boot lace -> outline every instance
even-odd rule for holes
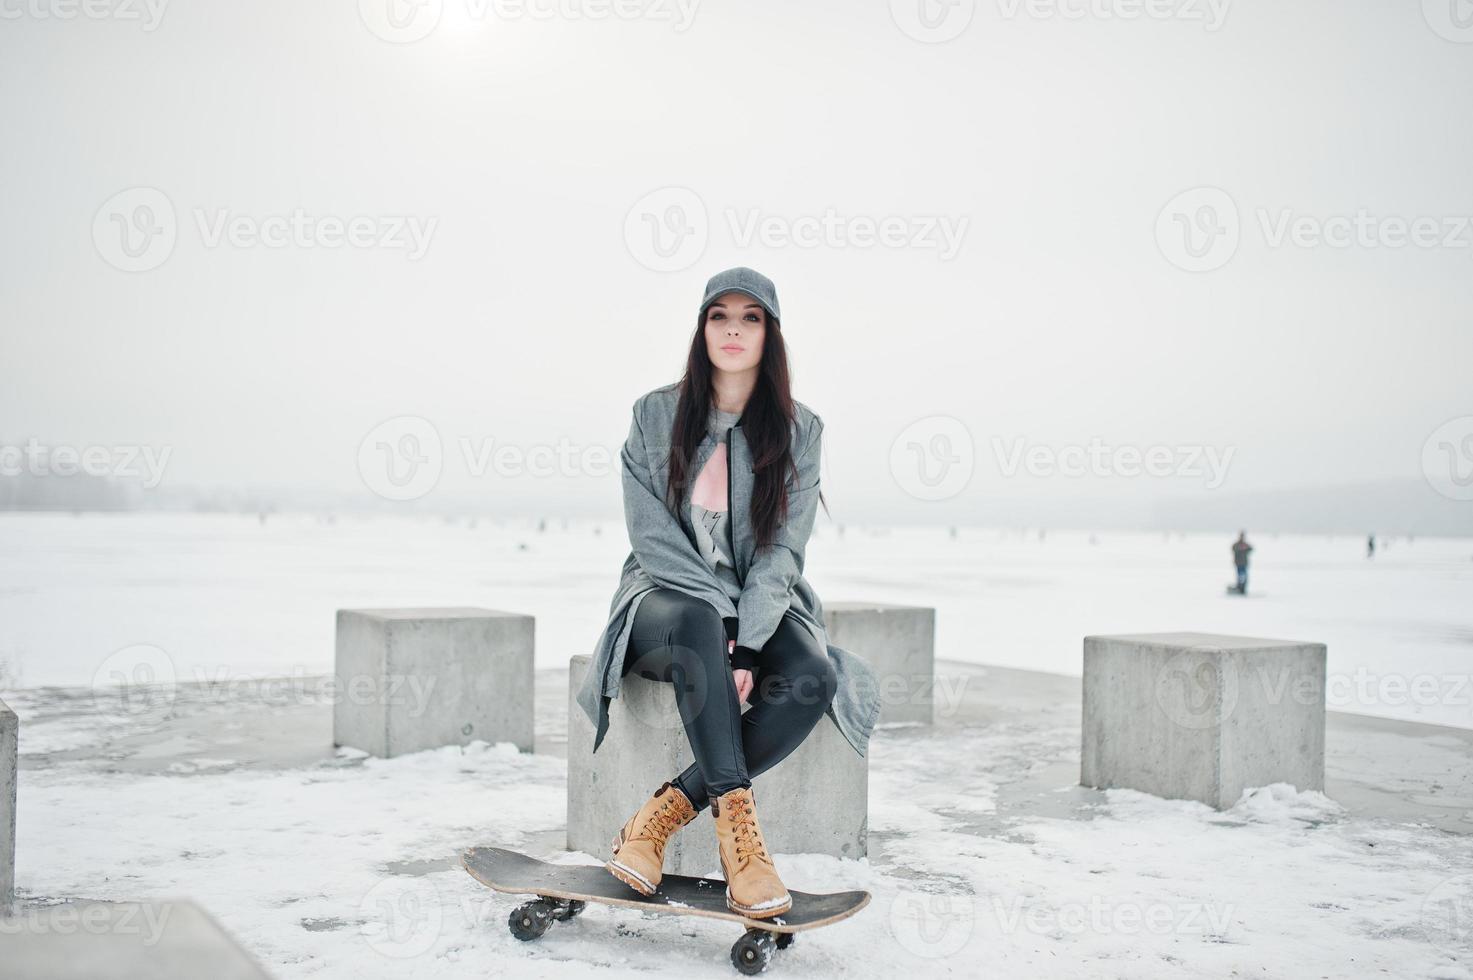
[[[770,863],[763,840],[756,827],[751,800],[739,797],[730,802],[733,827],[733,834],[738,862],[744,865],[753,858]]]
[[[661,803],[660,807],[651,814],[643,828],[644,833],[662,842],[683,825],[681,818],[671,800],[666,800]]]

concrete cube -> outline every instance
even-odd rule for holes
[[[0,916],[9,909],[14,897],[18,762],[18,717],[0,700]]]
[[[200,980],[270,980],[269,974],[207,913],[192,901],[155,901],[151,902],[88,902],[59,904],[29,911],[23,920],[0,926],[0,976],[42,980]]]
[[[609,703],[609,728],[596,754],[592,752],[594,727],[574,698],[590,666],[589,656],[572,657],[569,674],[568,796],[567,847],[607,860],[619,829],[664,781],[673,778],[694,761],[669,682],[650,681],[633,672],[623,678],[620,696]],[[765,841],[771,853],[817,853],[856,859],[867,855],[868,764],[849,744],[826,714],[803,743],[778,765],[753,779],[753,792]],[[696,820],[672,837],[666,849],[666,873],[721,877],[715,829],[707,807]]]
[[[1167,798],[1199,800],[1221,810],[1234,805],[1245,789],[1282,781],[1302,790],[1324,790],[1326,646],[1318,643],[1194,633],[1086,636],[1083,657],[1082,785],[1094,787],[1126,787]]]
[[[825,603],[824,618],[830,642],[859,656],[875,670],[882,702],[878,723],[917,722],[930,725],[933,721],[935,673],[934,662],[935,608],[881,603],[850,602]]]
[[[475,608],[339,609],[336,628],[334,744],[353,747],[383,758],[449,745],[465,745],[475,740],[512,742],[524,752],[533,748],[534,662],[534,617],[527,615]]]

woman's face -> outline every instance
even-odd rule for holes
[[[718,370],[736,372],[756,368],[760,365],[767,322],[765,310],[751,296],[738,292],[729,292],[717,298],[708,309],[705,331],[707,352],[713,366]]]

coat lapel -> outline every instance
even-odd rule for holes
[[[755,533],[751,523],[751,502],[754,486],[754,476],[750,451],[741,426],[732,429],[729,464],[732,476],[732,498],[729,502],[733,531],[733,549],[739,578],[744,581],[751,564],[755,548]]]

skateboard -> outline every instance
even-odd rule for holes
[[[603,865],[554,865],[511,850],[495,847],[474,847],[463,853],[462,864],[474,879],[501,892],[536,895],[536,899],[517,906],[507,919],[512,935],[526,942],[542,937],[554,921],[566,921],[581,913],[589,902],[677,915],[694,915],[726,920],[748,927],[731,949],[731,962],[742,974],[755,975],[767,968],[775,951],[790,946],[798,932],[835,923],[854,915],[868,904],[872,896],[866,891],[814,894],[788,889],[793,901],[789,911],[768,919],[755,919],[731,911],[726,905],[724,880],[665,874],[656,893],[645,897],[611,875]]]

